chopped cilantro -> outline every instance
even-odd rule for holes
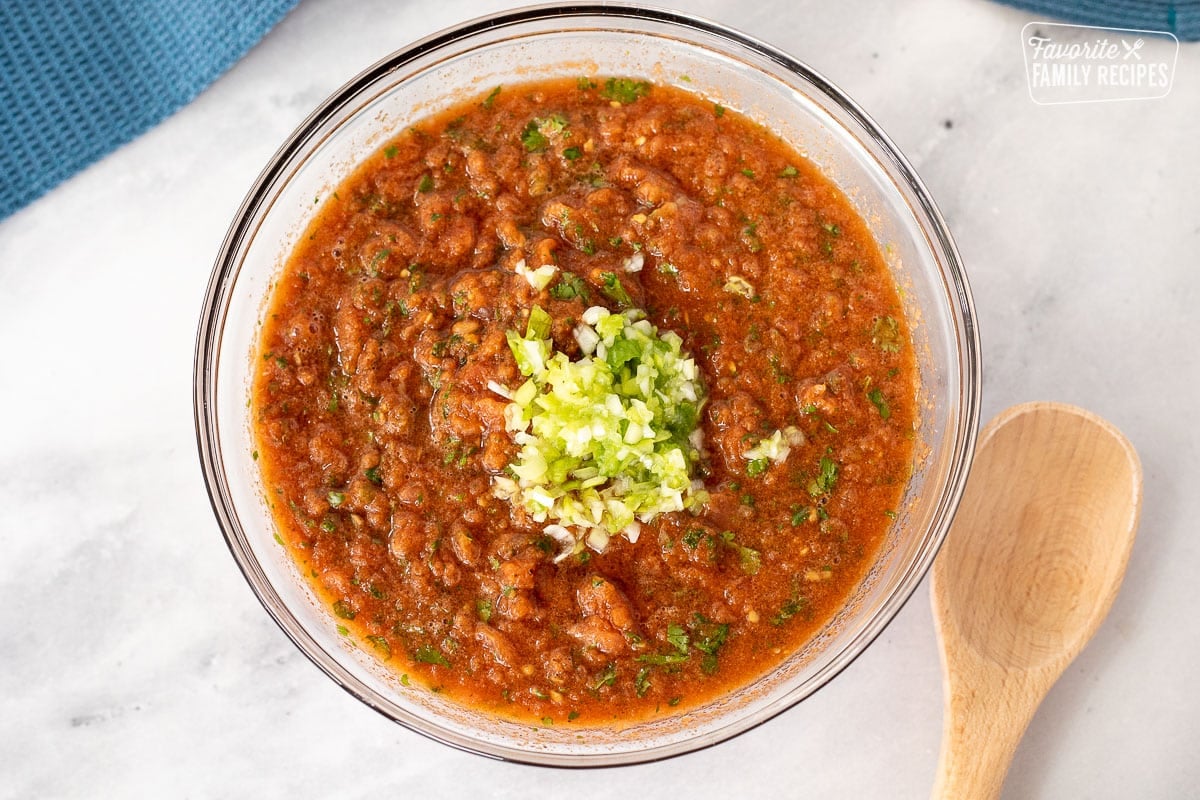
[[[575,273],[563,270],[559,274],[559,279],[549,290],[550,295],[556,299],[567,300],[578,298],[587,303],[588,295],[586,283]]]
[[[573,161],[581,157],[581,150],[577,147],[569,147],[563,150],[563,156],[567,159]]]
[[[490,600],[485,598],[476,600],[477,613],[481,621],[488,623],[492,616],[492,604]]]
[[[418,183],[417,190],[421,193],[427,193],[433,190],[434,186],[434,182],[432,176],[428,173],[422,175]]]
[[[650,83],[627,78],[608,78],[601,93],[607,99],[624,104],[631,104],[640,98],[648,95],[650,91]]]
[[[779,178],[795,178],[798,174],[798,170],[794,166],[788,165],[779,173]]]
[[[808,490],[814,498],[831,492],[838,476],[838,466],[836,462],[827,456],[822,456],[820,461],[818,474],[810,484]]]
[[[748,462],[746,470],[749,477],[755,477],[764,473],[768,468],[770,461],[768,458],[757,458]]]
[[[719,118],[725,115],[726,109],[725,107],[719,104],[714,104],[714,115]]]
[[[373,485],[380,486],[383,482],[382,478],[378,465],[365,470],[365,476]]]
[[[601,291],[607,297],[622,306],[631,306],[633,303],[632,299],[623,286],[615,273],[609,272],[602,272],[601,277],[603,283]]]
[[[612,686],[616,680],[617,670],[615,662],[609,662],[605,669],[597,676],[596,681],[591,688],[595,691],[604,686]]]
[[[345,493],[337,491],[332,491],[327,494],[327,499],[331,507],[337,508],[343,504],[345,500]]]
[[[886,420],[890,418],[891,413],[890,408],[880,389],[877,387],[868,392],[867,396],[870,401],[877,409],[882,419]]]
[[[419,647],[414,654],[414,657],[418,662],[437,665],[445,667],[449,667],[450,663],[443,653],[432,645],[426,644]]]
[[[394,145],[388,145],[384,151],[384,155],[386,159],[391,159],[395,157],[398,153],[398,147]]]
[[[527,152],[541,152],[546,148],[549,142],[547,138],[539,129],[538,120],[530,120],[523,131],[520,136],[522,144]]]
[[[652,666],[645,666],[639,670],[634,681],[634,687],[638,697],[642,697],[646,694],[650,687],[649,677],[652,671]]]
[[[731,531],[721,532],[721,542],[736,552],[738,556],[741,569],[747,574],[752,575],[757,574],[761,567],[761,554],[757,550],[740,544],[735,541],[735,534]]]
[[[807,604],[806,598],[800,597],[794,597],[784,603],[781,607],[779,612],[773,617],[771,621],[773,625],[778,626],[800,613],[804,609]]]
[[[682,626],[675,624],[669,624],[667,630],[667,641],[681,653],[686,654],[689,642],[689,638],[687,633]]]
[[[484,109],[491,109],[496,99],[501,91],[502,87],[498,85],[492,90],[482,102],[481,104]]]
[[[689,655],[685,653],[666,653],[664,654],[643,654],[636,657],[636,661],[653,665],[661,666],[677,664],[685,662],[689,659]]]
[[[696,613],[690,627],[693,634],[693,646],[704,655],[701,661],[702,672],[707,675],[713,674],[718,668],[717,656],[720,649],[726,642],[729,631],[729,625],[711,622],[701,614]]]
[[[385,637],[378,635],[366,636],[366,640],[372,644],[382,655],[385,660],[390,659],[392,653],[390,645]]]
[[[332,607],[335,615],[342,619],[353,620],[356,616],[357,612],[352,609],[344,601],[339,599],[333,603]]]

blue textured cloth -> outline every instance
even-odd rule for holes
[[[186,104],[237,60],[289,11],[299,0],[0,0],[0,218],[6,217],[95,160],[133,138]]]
[[[1155,2],[1151,0],[1001,0],[1006,4],[1049,17],[1051,22],[1055,18],[1074,23],[1097,26],[1171,32],[1181,40],[1200,41],[1200,0],[1177,2]]]

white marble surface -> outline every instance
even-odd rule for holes
[[[780,718],[717,748],[658,764],[602,771],[567,772],[496,763],[434,744],[383,719],[345,694],[300,655],[262,611],[233,563],[211,514],[198,469],[191,412],[192,347],[202,292],[226,226],[253,178],[285,135],[329,92],[373,60],[435,30],[506,5],[492,0],[417,2],[306,0],[259,47],[185,110],[0,225],[0,797],[617,797],[926,797],[932,782],[940,738],[941,678],[925,585],[875,645],[830,686]],[[914,0],[897,4],[706,0],[678,7],[743,29],[812,63],[864,105],[908,154],[940,203],[968,264],[984,339],[985,419],[1014,402],[1045,398],[1083,404],[1122,426],[1139,450],[1146,470],[1144,519],[1122,592],[1097,637],[1049,695],[1016,756],[1005,798],[1175,798],[1194,796],[1200,781],[1198,662],[1200,463],[1197,305],[1200,301],[1200,45],[1182,46],[1174,90],[1164,101],[1040,107],[1028,99],[1018,33],[1030,15],[977,0]]]

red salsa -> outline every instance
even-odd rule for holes
[[[670,714],[737,689],[778,665],[830,620],[871,567],[903,494],[913,457],[916,373],[908,329],[891,275],[870,233],[844,196],[794,149],[733,111],[677,89],[625,79],[588,78],[505,86],[407,128],[375,153],[329,196],[279,277],[262,331],[251,399],[259,465],[283,544],[332,611],[332,624],[416,685],[436,689],[466,704],[517,719],[598,724]],[[697,420],[703,444],[695,473],[707,496],[700,508],[662,514],[643,524],[635,543],[616,536],[601,553],[585,547],[558,562],[559,544],[522,508],[494,491],[520,450],[505,424],[506,399],[491,388],[523,381],[506,337],[524,331],[535,306],[549,313],[555,348],[575,357],[581,348],[572,334],[587,307],[642,308],[653,326],[680,336],[707,393]],[[762,456],[762,441],[787,430],[791,446],[783,459]],[[548,264],[554,274],[540,289],[528,275]]]

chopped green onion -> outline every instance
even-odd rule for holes
[[[682,339],[671,331],[660,333],[638,309],[615,314],[598,305],[585,311],[574,333],[583,355],[574,361],[555,349],[550,334],[551,318],[540,306],[533,309],[524,336],[508,330],[508,344],[525,382],[515,389],[500,387],[511,401],[505,409],[506,428],[521,448],[507,475],[494,478],[493,491],[523,508],[535,521],[552,523],[544,531],[562,546],[558,561],[578,551],[584,543],[601,552],[611,536],[621,534],[635,542],[641,525],[661,513],[695,508],[708,497],[690,475],[699,457],[697,422],[704,399],[695,362],[682,351]]]

